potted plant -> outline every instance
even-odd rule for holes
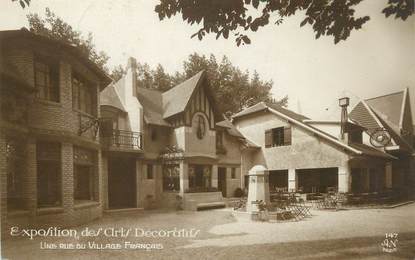
[[[258,202],[259,216],[259,220],[262,221],[268,221],[269,218],[267,206],[265,202],[261,200],[259,201]]]

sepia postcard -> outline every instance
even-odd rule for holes
[[[0,150],[1,259],[364,259],[415,259],[415,21],[414,0],[27,0],[1,0],[0,7]]]

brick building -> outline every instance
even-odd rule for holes
[[[41,226],[69,226],[87,222],[102,215],[102,187],[101,152],[99,140],[96,130],[96,118],[100,118],[99,101],[99,92],[111,82],[110,78],[100,69],[81,54],[77,48],[32,33],[23,29],[19,30],[0,32],[1,51],[0,56],[1,118],[0,135],[1,211],[2,231],[6,230],[9,226],[18,224],[22,227],[33,224]]]

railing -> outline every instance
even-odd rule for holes
[[[142,150],[143,148],[142,134],[138,132],[134,132],[122,130],[117,130],[113,129],[111,135],[102,137],[103,140],[105,145],[111,148],[129,149],[136,150]]]

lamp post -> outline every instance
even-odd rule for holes
[[[347,121],[348,121],[347,107],[348,107],[350,99],[348,97],[344,97],[339,99],[339,105],[341,108],[341,137],[343,140],[345,131]]]

